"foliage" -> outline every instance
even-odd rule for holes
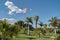
[[[14,36],[16,37],[17,35],[20,32],[21,34],[23,34],[27,36],[26,33],[28,34],[28,36],[35,36],[36,37],[35,33],[36,34],[39,35],[40,38],[40,33],[45,36],[48,30],[50,33],[53,32],[53,29],[52,28],[47,29],[47,24],[43,24],[43,22],[40,22],[39,24],[42,28],[37,28],[38,25],[37,24],[38,24],[38,19],[39,19],[39,16],[36,16],[34,17],[35,26],[36,28],[33,28],[32,25],[33,25],[32,17],[28,17],[26,18],[26,21],[24,22],[24,21],[20,20],[16,22],[14,24],[9,24],[6,19],[5,19],[0,22],[0,38],[2,38],[3,40],[5,40],[5,39],[10,39],[10,38],[13,38]],[[59,26],[57,25],[58,24],[57,22],[58,22],[58,21],[56,17],[52,17],[52,19],[48,21],[49,21],[51,26],[53,26],[55,28],[56,26]],[[60,36],[57,37],[56,40],[59,40]],[[25,22],[27,22],[25,23]],[[34,29],[36,29],[34,30]],[[31,34],[29,35],[29,34]],[[43,26],[43,27],[42,26]],[[22,36],[22,35],[21,35]]]
[[[30,35],[30,31],[29,27],[30,29],[29,23],[33,24],[32,19],[32,17],[28,17],[27,16],[26,21],[28,25],[27,24],[28,29],[27,27],[28,31],[27,29],[27,34]]]
[[[60,35],[58,36],[56,36],[58,37],[54,39],[56,40],[60,40]]]
[[[41,22],[38,24],[42,27],[44,25],[43,22]]]
[[[39,17],[40,16],[35,16],[34,19],[36,29],[37,28],[37,24]]]
[[[51,20],[49,20],[51,26],[56,27],[57,25],[58,20],[57,17],[52,17]]]
[[[18,31],[16,30],[16,26],[14,25],[9,24],[5,18],[0,24],[0,29],[1,35],[0,36],[3,36],[1,38],[4,40],[6,40],[6,38],[11,37],[14,35],[17,35]]]

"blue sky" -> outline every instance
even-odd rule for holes
[[[20,8],[20,9],[27,8],[28,8],[28,11],[27,12],[23,14],[24,13],[15,13],[12,15],[10,15],[8,14],[9,10],[5,5],[5,3],[7,0],[0,0],[0,19],[6,18],[10,19],[8,18],[12,18],[16,20],[25,20],[27,16],[28,17],[31,17],[29,16],[33,17],[36,16],[36,15],[40,17],[39,20],[40,21],[45,22],[43,23],[48,23],[48,21],[53,15],[53,17],[56,16],[60,19],[60,0],[8,0],[10,1],[14,3],[15,5],[16,6]]]

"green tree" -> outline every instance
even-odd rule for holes
[[[25,21],[20,20],[15,23],[15,24],[19,25],[22,29],[23,28],[24,22]]]
[[[44,25],[43,22],[41,22],[38,24],[42,27]],[[39,32],[39,36],[40,38],[40,33],[42,28],[40,28]]]
[[[11,39],[13,35],[17,34],[16,26],[14,25],[9,24],[6,19],[5,19],[1,21],[0,26],[0,31],[2,35],[2,39],[4,40]]]
[[[38,32],[37,24],[39,17],[40,16],[35,16],[34,19],[36,30],[35,28],[36,35],[37,37],[37,30]]]
[[[43,22],[41,22],[38,24],[42,27],[44,25]]]
[[[37,24],[39,17],[40,16],[35,16],[34,19],[36,29],[37,28]]]
[[[6,40],[7,34],[6,35],[7,31],[8,29],[9,31],[8,26],[9,28],[9,24],[6,19],[5,19],[1,21],[0,26],[2,34],[2,36],[3,40]]]
[[[33,24],[32,19],[32,17],[28,17],[27,16],[26,21],[28,25],[28,30],[27,34],[29,35],[30,31],[29,27],[29,23]]]
[[[19,32],[23,27],[24,23],[24,21],[20,20],[16,22],[15,21],[15,25],[18,27],[16,27]]]
[[[58,22],[57,17],[52,17],[50,21],[49,19],[50,25],[54,27],[54,32],[56,36],[56,32],[57,22]]]

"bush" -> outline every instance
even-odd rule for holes
[[[54,39],[56,40],[60,40],[60,35],[58,36],[56,36],[58,37]]]

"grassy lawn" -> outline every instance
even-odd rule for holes
[[[19,34],[16,39],[17,40],[30,40],[29,38],[33,38],[31,40],[51,40],[53,39],[47,38],[42,38],[44,37],[38,38],[35,36],[30,36],[23,34]]]
[[[37,39],[30,39],[32,40],[52,40],[48,38],[35,38]],[[16,38],[16,40],[31,40],[27,38],[26,38]]]
[[[35,38],[37,39],[30,39],[32,40],[52,40],[48,38]],[[31,40],[27,38],[26,38],[16,38],[16,40]]]
[[[20,32],[14,40],[31,40],[29,39],[34,40],[54,40],[54,36],[41,36],[40,38],[35,36],[29,36],[25,34],[21,33]]]

